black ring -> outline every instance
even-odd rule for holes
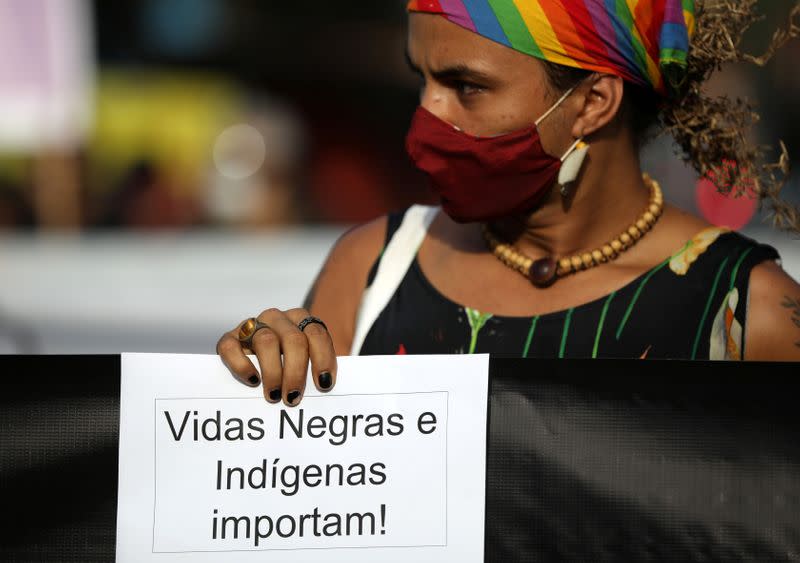
[[[320,324],[327,331],[328,331],[327,327],[324,322],[320,319],[316,317],[312,316],[308,316],[299,323],[298,327],[302,333],[308,324]]]

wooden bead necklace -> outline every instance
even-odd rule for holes
[[[588,252],[558,259],[547,257],[535,260],[521,253],[511,245],[501,241],[491,232],[487,224],[482,225],[483,236],[489,248],[496,257],[507,266],[521,273],[536,287],[547,287],[553,284],[557,279],[613,260],[643,237],[657,222],[663,211],[663,194],[657,182],[645,174],[643,179],[650,189],[650,201],[644,213],[617,237],[600,247]]]

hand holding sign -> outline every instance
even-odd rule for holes
[[[263,381],[263,392],[267,402],[276,403],[282,400],[288,406],[296,406],[301,401],[305,388],[306,375],[310,360],[312,377],[318,391],[329,392],[335,384],[337,368],[336,355],[330,335],[323,324],[314,322],[306,325],[301,332],[299,325],[306,319],[311,318],[309,312],[300,308],[283,311],[274,308],[263,311],[257,318],[245,320],[234,329],[224,334],[217,343],[217,352],[232,374],[243,383],[255,388]],[[261,372],[261,376],[246,354],[256,354]],[[246,343],[242,341],[243,329],[244,335],[249,336]],[[255,326],[247,327],[248,322],[259,323]]]
[[[217,357],[125,355],[123,360],[118,561],[170,560],[171,554],[191,553],[194,561],[217,561],[222,551],[228,561],[247,561],[266,550],[281,550],[280,561],[407,561],[413,553],[425,560],[482,561],[486,409],[488,356],[456,356],[340,358],[348,376],[332,395],[310,391],[301,408],[271,409],[252,391],[222,376]]]

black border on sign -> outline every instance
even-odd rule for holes
[[[182,397],[154,398],[154,445],[153,468],[154,472],[153,491],[153,526],[151,546],[151,554],[220,553],[284,551],[331,550],[356,549],[395,549],[399,548],[412,549],[448,546],[449,484],[448,478],[449,438],[450,425],[449,416],[449,391],[439,391],[384,393],[332,394],[313,396],[306,396],[303,400],[333,397],[341,397],[419,395],[444,395],[447,426],[445,434],[445,460],[444,468],[445,490],[445,544],[357,546],[317,547],[285,548],[208,550],[164,551],[155,551],[155,544],[157,481],[157,425],[158,401],[174,401],[231,400],[264,401],[263,397]]]

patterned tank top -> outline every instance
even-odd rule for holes
[[[715,227],[703,230],[661,263],[613,293],[570,309],[529,317],[508,317],[468,308],[447,298],[432,285],[421,269],[416,254],[392,296],[369,328],[358,353],[362,355],[411,354],[490,353],[494,355],[539,358],[650,358],[739,360],[743,358],[749,277],[753,267],[766,260],[780,260],[776,250],[730,230]],[[406,210],[389,214],[386,238],[387,246],[400,226]],[[381,261],[380,256],[373,266],[368,279],[368,290],[373,283]]]

